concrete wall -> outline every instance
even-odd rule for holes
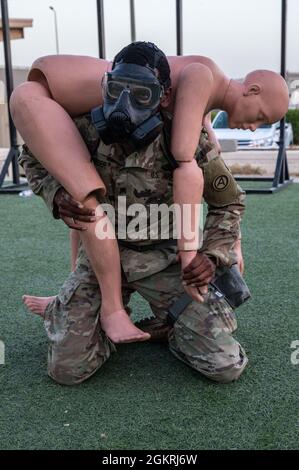
[[[15,87],[19,85],[21,83],[27,80],[27,76],[29,71],[29,67],[15,67],[13,70],[13,75],[14,85]],[[0,82],[4,83],[4,85],[6,81],[5,76],[5,70],[3,66],[0,66]],[[0,97],[2,98],[1,94]]]
[[[7,112],[7,104],[5,103],[0,103],[0,148],[7,148],[10,146],[9,137],[8,115]]]

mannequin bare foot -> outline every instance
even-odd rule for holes
[[[110,313],[101,313],[101,324],[102,328],[108,337],[115,343],[123,343],[138,342],[145,341],[150,339],[150,334],[144,332],[135,326],[126,312],[124,308]]]
[[[26,306],[31,312],[36,314],[44,318],[44,314],[47,306],[55,297],[56,296],[46,297],[40,297],[25,295],[23,295],[22,298],[23,301]]]

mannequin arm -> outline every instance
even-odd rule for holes
[[[201,169],[199,168],[195,159],[190,162],[182,162],[179,167],[174,170],[173,177],[173,197],[175,205],[178,211],[176,218],[178,237],[177,246],[178,244],[178,250],[182,252],[182,256],[188,256],[183,253],[195,253],[200,247],[200,234],[199,230],[200,214],[200,207],[203,190],[203,177]]]
[[[171,151],[177,161],[183,161],[185,162],[192,161],[197,148],[204,117],[206,113],[213,86],[213,75],[209,68],[202,64],[194,63],[185,67],[182,71],[179,77],[175,99],[174,113],[171,140]]]
[[[180,75],[175,98],[174,114],[171,138],[171,151],[177,161],[180,162],[178,168],[174,170],[174,177],[173,181],[174,191],[174,202],[182,209],[183,204],[188,204],[190,207],[191,230],[195,235],[193,240],[188,240],[184,235],[189,229],[186,225],[185,217],[181,219],[181,226],[177,227],[181,236],[178,240],[178,250],[180,250],[180,257],[183,269],[188,265],[195,256],[200,246],[199,233],[200,235],[199,216],[199,205],[201,202],[203,190],[203,178],[201,170],[198,166],[194,158],[195,152],[198,145],[203,119],[212,89],[213,81],[213,77],[209,68],[201,64],[190,64],[184,68]],[[195,299],[202,301],[197,289],[192,291],[186,291]],[[183,251],[187,249],[193,251]]]
[[[174,171],[174,202],[182,207],[183,204],[191,204],[191,224],[193,233],[199,234],[199,219],[196,215],[198,210],[198,206],[201,202],[203,189],[203,180],[201,171],[198,167],[194,157],[199,140],[202,127],[203,118],[205,113],[212,89],[213,81],[213,76],[209,68],[202,64],[194,63],[185,67],[181,73],[179,79],[175,99],[175,103],[171,137],[171,151],[179,165]],[[195,256],[196,250],[199,248],[198,241],[194,239],[193,247],[184,236],[186,229],[182,223],[181,232],[182,236],[178,243],[179,250],[193,249]]]

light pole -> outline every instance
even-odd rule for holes
[[[135,17],[135,9],[134,0],[130,0],[130,15],[131,33],[131,42],[135,42],[136,40],[136,34]]]
[[[53,11],[54,15],[55,32],[56,42],[56,54],[59,54],[59,50],[58,33],[57,20],[57,16],[55,8],[53,6],[49,6],[49,8]]]
[[[176,0],[176,24],[177,50],[177,55],[182,55],[183,47],[182,38],[183,34],[182,19],[182,11],[183,7],[182,4],[182,0]]]
[[[99,53],[99,57],[101,58],[105,58],[105,40],[104,9],[104,0],[97,0],[97,10],[98,30],[98,37]]]

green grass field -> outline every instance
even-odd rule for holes
[[[254,298],[237,312],[239,325],[237,337],[249,354],[250,363],[239,381],[228,385],[220,385],[210,382],[172,356],[166,345],[144,344],[120,345],[118,350],[96,375],[84,384],[71,388],[55,384],[46,374],[47,341],[41,320],[27,312],[21,302],[21,294],[50,295],[56,293],[69,271],[69,249],[67,228],[60,222],[52,220],[40,198],[21,198],[17,196],[0,196],[1,275],[0,295],[0,340],[4,341],[6,349],[6,365],[0,365],[0,449],[266,449],[298,449],[299,421],[299,366],[291,363],[291,341],[299,340],[298,277],[299,253],[298,241],[299,217],[299,185],[295,185],[275,195],[249,195],[243,225],[243,243],[246,265],[246,277]],[[132,302],[136,315],[145,316],[149,313],[148,305],[137,295]]]

